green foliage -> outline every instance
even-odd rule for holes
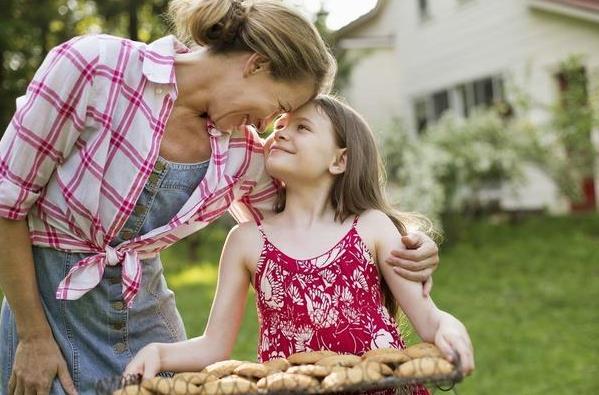
[[[410,135],[397,124],[383,134],[382,149],[386,160],[389,180],[400,188],[388,188],[393,201],[403,210],[421,212],[438,222],[443,215],[452,210],[460,211],[469,208],[477,208],[485,204],[481,191],[486,187],[504,180],[517,180],[521,174],[525,151],[522,147],[527,143],[514,125],[504,120],[493,110],[475,112],[467,119],[458,118],[448,113],[436,124],[430,128],[419,138]]]
[[[599,75],[590,73],[584,69],[581,55],[572,55],[561,62],[557,76],[560,91],[557,100],[549,105],[541,103],[533,98],[519,86],[512,86],[515,108],[519,117],[516,121],[523,135],[528,138],[527,153],[529,160],[540,165],[556,183],[564,195],[574,201],[581,197],[582,180],[593,176],[595,170],[599,164],[597,160],[599,153],[592,140],[592,130],[599,128]],[[545,111],[548,115],[547,122],[533,123],[526,119],[531,110]]]
[[[114,0],[104,1],[82,0],[52,0],[43,2],[27,0],[3,0],[2,5],[3,11],[0,15],[0,88],[3,94],[0,104],[0,136],[15,111],[15,99],[24,93],[27,85],[49,50],[53,47],[77,35],[89,33],[103,33],[114,34],[148,42],[164,35],[167,29],[162,16],[166,10],[167,0],[134,0],[125,2]]]

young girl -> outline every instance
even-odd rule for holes
[[[285,357],[295,352],[323,349],[360,355],[371,349],[385,347],[404,348],[394,317],[397,310],[396,300],[423,341],[434,343],[452,360],[455,352],[459,355],[463,373],[468,374],[474,367],[471,342],[463,325],[451,315],[438,309],[429,296],[423,296],[422,285],[395,275],[392,267],[381,260],[394,248],[406,248],[398,244],[409,217],[396,215],[385,201],[382,189],[381,162],[371,130],[357,113],[334,98],[321,95],[303,107],[278,119],[273,137],[267,144],[266,170],[285,185],[285,191],[278,200],[277,214],[259,223],[245,223],[234,228],[226,240],[220,263],[218,287],[204,336],[173,344],[150,344],[138,353],[125,370],[125,374],[143,374],[144,378],[154,377],[159,371],[198,371],[209,364],[229,358],[241,323],[249,283],[255,288],[260,324],[259,361]]]

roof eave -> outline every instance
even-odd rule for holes
[[[562,1],[548,0],[529,0],[529,7],[536,10],[557,14],[588,21],[595,23],[599,23],[599,7],[589,6],[591,5],[585,6],[585,3],[581,2],[569,2],[567,3]]]

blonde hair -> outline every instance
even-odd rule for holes
[[[336,61],[313,24],[299,12],[277,0],[172,0],[169,4],[169,18],[181,40],[208,48],[215,53],[228,53],[238,51],[249,51],[262,55],[270,61],[270,71],[274,79],[291,82],[314,81],[316,94],[330,91],[336,70]]]
[[[433,226],[431,221],[419,214],[396,211],[387,200],[384,191],[384,186],[386,182],[386,172],[372,131],[361,115],[337,98],[326,95],[319,95],[311,102],[328,117],[332,124],[336,142],[339,148],[346,148],[347,164],[345,172],[335,177],[330,195],[331,203],[335,213],[335,220],[342,222],[352,216],[357,216],[370,209],[380,210],[388,216],[402,235],[407,235],[407,227],[420,229],[434,237],[438,235]],[[381,276],[381,286],[385,305],[392,316],[396,316],[398,312],[398,306],[387,284]],[[282,212],[285,206],[285,189],[281,189],[275,205],[275,211]]]

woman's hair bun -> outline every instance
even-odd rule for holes
[[[181,38],[189,43],[194,42],[199,45],[215,48],[228,47],[234,46],[240,30],[246,21],[248,11],[243,0],[172,0],[169,5],[169,18],[177,33]]]

